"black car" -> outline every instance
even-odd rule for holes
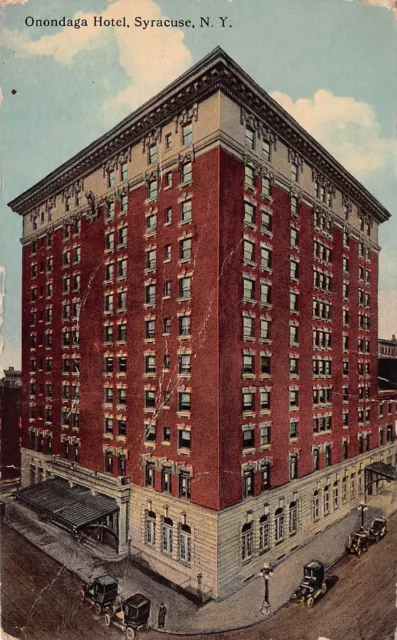
[[[81,602],[88,602],[94,606],[94,610],[97,615],[100,615],[105,607],[113,604],[116,600],[118,592],[118,581],[108,574],[96,578],[90,583],[86,584],[82,584],[79,593],[79,598]]]
[[[304,574],[302,582],[298,589],[292,596],[292,601],[295,603],[302,603],[306,604],[308,608],[312,608],[315,602],[320,596],[325,594],[327,590],[327,584],[325,578],[325,573],[324,566],[321,562],[313,561],[304,566]]]
[[[118,605],[114,603],[112,607],[107,609],[105,616],[105,623],[108,627],[112,624],[119,628],[125,633],[128,640],[135,638],[136,632],[141,629],[147,630],[148,626],[148,621],[150,613],[150,600],[138,592]]]

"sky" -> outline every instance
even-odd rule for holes
[[[380,227],[379,336],[388,338],[397,331],[397,180],[396,126],[397,118],[397,0],[86,0],[82,3],[70,0],[0,0],[0,366],[20,367],[21,271],[21,219],[6,204],[106,131],[173,80],[215,47],[219,45],[384,204],[392,214],[391,220]],[[145,29],[133,27],[136,15],[148,20],[166,17],[193,21],[197,28]],[[88,19],[90,26],[80,28],[27,26],[24,21],[64,18]],[[131,28],[92,27],[93,15],[107,19],[125,17]],[[214,27],[198,28],[200,17],[210,17]],[[221,27],[220,16],[228,18],[225,29]]]

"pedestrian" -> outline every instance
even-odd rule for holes
[[[159,629],[163,629],[165,625],[166,616],[167,612],[167,608],[163,602],[161,602],[159,607],[158,618],[158,627]]]

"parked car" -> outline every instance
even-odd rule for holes
[[[315,602],[319,597],[327,592],[327,584],[325,578],[325,574],[324,565],[320,562],[316,561],[312,561],[304,567],[304,575],[302,583],[292,596],[291,600],[295,603],[302,603],[306,604],[308,608],[312,608]]]
[[[105,615],[105,623],[107,627],[113,625],[121,629],[126,636],[127,640],[132,640],[135,636],[137,631],[143,629],[148,630],[148,621],[150,613],[150,600],[141,594],[137,593],[117,605],[115,602],[112,606],[107,608]]]
[[[369,529],[370,539],[371,542],[378,542],[386,535],[387,531],[387,523],[386,519],[381,518],[377,518],[373,520]]]
[[[100,615],[106,606],[112,605],[116,600],[118,592],[118,581],[108,574],[96,578],[90,583],[86,584],[82,584],[79,593],[79,598],[81,602],[87,602],[93,605],[96,614]]]
[[[353,534],[349,536],[348,542],[346,546],[346,553],[356,554],[359,558],[362,554],[362,553],[368,550],[370,542],[370,537],[368,531],[363,530]]]

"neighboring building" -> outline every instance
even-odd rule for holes
[[[396,440],[379,445],[377,367],[378,225],[389,218],[389,212],[219,48],[98,140],[9,204],[23,219],[23,372],[24,390],[22,483],[24,487],[49,477],[63,478],[74,484],[73,492],[81,485],[113,500],[113,507],[104,504],[96,520],[77,525],[70,515],[70,529],[106,525],[117,537],[119,554],[132,552],[173,582],[223,598],[257,574],[264,561],[272,563],[342,517],[363,498],[364,467],[381,456],[395,460]],[[26,500],[35,500],[30,488]]]
[[[378,395],[379,403],[379,445],[382,446],[385,444],[393,442],[397,436],[397,389],[393,390],[380,390]],[[385,460],[385,462],[390,463],[390,460]]]
[[[382,389],[393,389],[397,390],[397,340],[394,334],[390,340],[382,339],[378,339],[378,366],[379,388]]]
[[[21,372],[10,367],[4,371],[4,376],[0,381],[0,459],[1,463],[0,476],[0,481],[12,480],[20,477],[21,458],[20,445],[21,429],[20,431],[21,409],[22,398],[21,377]]]

